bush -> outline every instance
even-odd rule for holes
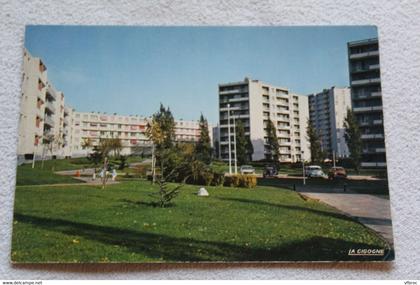
[[[133,172],[141,178],[145,178],[149,172],[150,166],[146,165],[142,165],[140,164],[135,166]]]
[[[214,172],[213,175],[213,179],[211,183],[212,186],[223,186],[225,181],[225,177],[224,173],[220,173]]]
[[[253,188],[257,186],[257,179],[256,175],[247,175],[235,174],[237,175],[233,175],[225,176],[224,181],[224,186],[232,187],[236,187]]]

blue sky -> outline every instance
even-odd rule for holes
[[[217,123],[217,88],[219,83],[244,80],[245,75],[271,84],[289,88],[292,92],[306,95],[333,86],[348,86],[347,42],[369,38],[378,36],[375,26],[296,27],[168,27],[54,26],[27,26],[24,44],[33,56],[41,57],[47,66],[49,79],[57,89],[65,93],[66,103],[80,111],[95,111],[128,115],[133,114],[148,116],[158,109],[160,102],[170,106],[175,118],[197,120],[201,112],[213,123]]]

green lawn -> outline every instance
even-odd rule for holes
[[[44,168],[41,168],[40,162],[32,169],[32,164],[27,164],[21,165],[17,167],[17,179],[16,185],[20,186],[23,185],[36,185],[49,184],[70,183],[81,183],[81,181],[73,178],[69,176],[64,176],[53,173],[50,166],[44,165]],[[81,168],[80,166],[77,168]]]
[[[42,169],[58,171],[65,170],[72,170],[90,167],[93,165],[90,162],[87,158],[73,158],[69,159],[65,159],[45,160],[44,163],[44,168]],[[36,161],[35,166],[35,168],[41,168],[42,162],[40,161]]]
[[[195,193],[199,187],[186,185],[172,207],[155,209],[148,194],[157,189],[147,181],[125,181],[120,184],[108,185],[105,190],[92,186],[59,186],[41,187],[21,186],[16,189],[12,257],[13,262],[153,262],[194,261],[323,260],[349,260],[362,258],[347,256],[349,248],[384,248],[387,244],[374,233],[348,217],[340,214],[334,209],[315,201],[302,199],[297,193],[279,188],[260,186],[254,189],[247,189],[207,187],[211,197],[197,197]]]

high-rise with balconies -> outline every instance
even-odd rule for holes
[[[245,78],[244,81],[219,84],[219,149],[220,158],[227,161],[229,157],[229,136],[228,119],[230,116],[231,152],[231,156],[234,160],[234,122],[241,120],[245,128],[245,135],[249,137],[252,143],[254,151],[252,158],[254,161],[266,159],[269,153],[267,151],[267,138],[266,127],[268,120],[271,120],[276,128],[280,146],[280,162],[293,162],[310,159],[309,146],[306,136],[306,128],[309,117],[308,104],[308,100],[306,96],[299,95],[291,93],[287,88],[273,86],[254,79]]]
[[[61,92],[57,91],[48,80],[47,72],[47,68],[40,58],[34,57],[25,49],[23,60],[22,94],[20,105],[19,133],[18,156],[19,159],[37,157],[48,157],[60,155],[63,147],[64,117],[64,96]]]
[[[321,147],[331,158],[334,152],[336,157],[347,157],[349,154],[348,148],[344,136],[345,135],[344,122],[348,108],[351,108],[351,102],[350,89],[347,87],[343,88],[333,87],[329,89],[325,89],[321,92],[314,94],[308,96],[309,103],[310,119],[311,122],[321,139]]]
[[[349,70],[352,102],[352,109],[358,121],[361,132],[361,137],[363,145],[363,152],[361,166],[369,168],[372,167],[386,167],[386,159],[383,122],[382,99],[380,72],[379,53],[378,40],[375,38],[351,42],[348,43]]]

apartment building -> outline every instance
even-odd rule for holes
[[[351,89],[352,109],[356,116],[361,130],[361,137],[363,145],[363,153],[361,166],[368,168],[377,168],[386,167],[386,159],[383,122],[382,99],[380,72],[379,53],[378,40],[376,38],[358,41],[348,42],[349,76]]]
[[[47,68],[40,58],[34,57],[25,49],[23,61],[22,94],[21,93],[19,127],[18,160],[30,159],[34,156],[39,159],[41,156],[48,157],[60,155],[60,151],[64,146],[64,94],[54,88],[51,82],[48,81]],[[47,141],[52,142],[47,145]]]
[[[261,160],[267,158],[266,139],[266,125],[268,120],[272,120],[277,129],[277,135],[279,139],[280,149],[280,162],[295,162],[310,159],[309,144],[306,135],[306,128],[309,117],[308,100],[306,96],[299,95],[291,93],[288,89],[267,84],[257,80],[246,78],[243,81],[219,84],[219,118],[220,156],[223,160],[227,160],[229,156],[229,148],[228,111],[230,112],[231,126],[231,157],[234,158],[233,148],[233,121],[241,120],[245,128],[245,135],[250,137],[254,150],[252,157],[254,161]]]
[[[351,100],[350,89],[346,87],[344,88],[332,87],[329,89],[325,89],[321,92],[314,94],[308,96],[309,103],[310,121],[319,134],[321,141],[321,146],[322,150],[329,154],[331,159],[334,152],[336,157],[349,157],[349,151],[345,139],[345,134],[344,123],[347,111],[347,109],[351,108]]]
[[[88,113],[84,112],[73,112],[73,123],[71,133],[71,152],[72,156],[87,156],[92,148],[85,148],[84,144],[88,139],[94,147],[99,144],[100,139],[111,138],[117,138],[121,140],[122,146],[121,154],[126,155],[134,154],[146,150],[150,150],[152,145],[146,134],[147,123],[150,122],[150,118],[138,116],[127,116],[114,114],[110,115],[102,113],[98,113],[92,112]],[[197,142],[200,137],[199,121],[195,121],[175,120],[175,133],[176,141],[181,142]]]

